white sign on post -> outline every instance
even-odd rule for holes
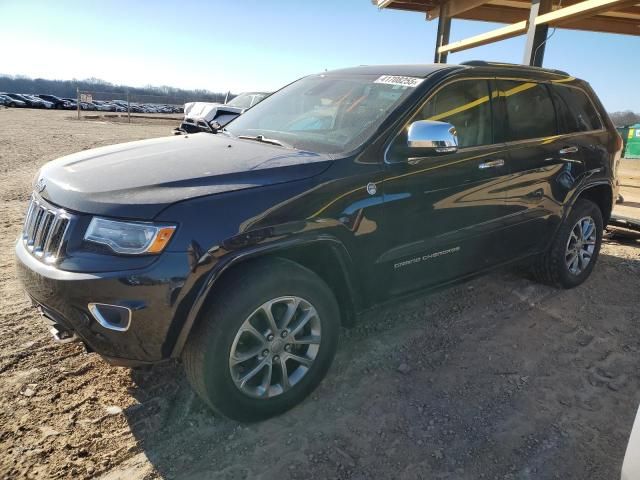
[[[90,103],[92,102],[92,95],[87,93],[81,93],[80,96],[80,100],[81,102]]]

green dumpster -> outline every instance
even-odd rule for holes
[[[624,157],[629,158],[640,159],[640,123],[628,127],[629,129],[627,136],[627,143]]]
[[[616,129],[618,133],[621,137],[623,141],[623,149],[622,147],[623,156],[626,149],[627,142],[629,129],[631,127],[627,126],[623,126],[625,127],[616,127]]]

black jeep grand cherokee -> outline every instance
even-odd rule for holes
[[[77,338],[114,363],[132,365],[180,357],[195,391],[215,410],[238,420],[256,420],[279,414],[299,402],[322,380],[334,356],[341,324],[349,324],[361,312],[388,299],[457,281],[500,265],[530,258],[540,279],[566,289],[583,283],[594,267],[617,188],[615,174],[622,143],[599,100],[587,84],[560,71],[474,62],[465,65],[367,66],[308,76],[280,90],[219,131],[135,142],[78,153],[46,164],[37,177],[23,232],[16,244],[19,275],[33,300],[53,325],[58,338]]]

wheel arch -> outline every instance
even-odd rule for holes
[[[216,288],[227,277],[240,269],[251,268],[251,264],[275,258],[288,260],[308,269],[320,277],[334,293],[342,314],[342,325],[353,326],[357,312],[361,309],[360,291],[356,283],[350,255],[343,243],[332,237],[318,239],[296,241],[240,253],[228,259],[212,270],[195,298],[175,343],[171,355],[172,359],[179,357],[191,332],[215,294]]]
[[[582,189],[576,194],[571,206],[575,205],[578,199],[586,199],[591,201],[598,206],[602,214],[603,220],[603,225],[606,226],[610,219],[613,206],[613,188],[607,181],[599,183],[588,185]]]

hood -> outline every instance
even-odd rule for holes
[[[199,133],[191,135],[157,138],[88,150],[54,160],[43,167],[38,178],[39,194],[52,203],[73,211],[124,218],[151,219],[167,206],[178,201],[208,195],[305,179],[320,173],[331,165],[331,157],[247,140],[236,139],[222,134]]]
[[[236,107],[221,104],[202,102],[189,102],[191,103],[186,103],[184,108],[185,120],[190,119],[195,121],[202,120],[208,123],[210,122],[220,115],[229,114],[236,116],[244,112],[244,108]]]
[[[201,118],[209,112],[222,104],[217,103],[205,102],[189,102],[184,104],[184,113],[185,117],[196,118]]]

